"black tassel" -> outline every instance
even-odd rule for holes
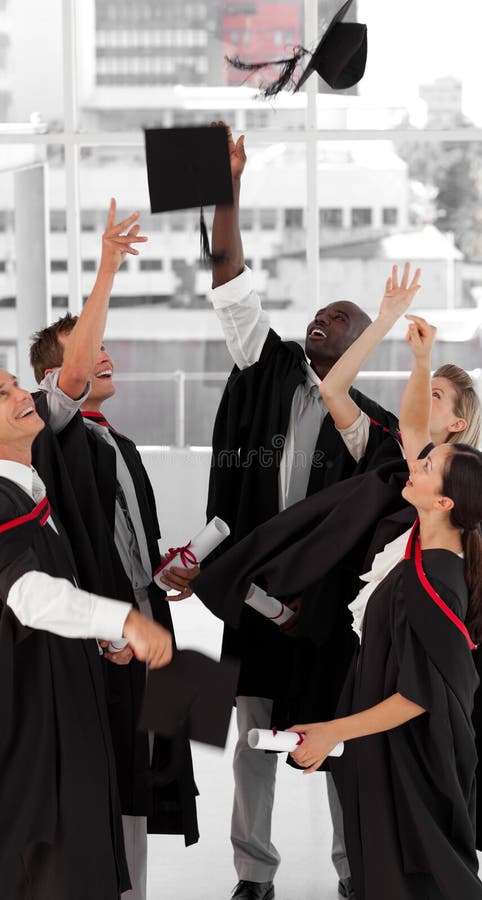
[[[210,249],[209,238],[207,229],[205,221],[203,209],[201,207],[200,214],[200,247],[201,259],[204,263],[211,259],[212,257]]]
[[[288,58],[261,62],[256,62],[250,63],[242,61],[239,56],[231,57],[225,56],[225,60],[236,69],[248,72],[246,81],[252,73],[268,67],[277,66],[282,66],[281,72],[276,80],[270,83],[260,85],[260,94],[265,98],[276,96],[280,91],[287,87],[292,88],[296,88],[296,83],[293,78],[294,73],[298,64],[305,55],[311,53],[307,49],[299,45],[293,48],[292,56]]]
[[[208,233],[205,221],[203,208],[201,206],[200,213],[200,251],[201,261],[206,264],[209,262],[214,263],[221,263],[225,258],[224,254],[218,255],[214,255],[211,253]]]

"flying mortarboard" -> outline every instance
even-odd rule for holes
[[[316,49],[312,54],[306,48],[299,46],[294,48],[292,56],[288,58],[255,63],[245,63],[238,57],[225,57],[230,64],[237,68],[251,73],[270,66],[283,66],[279,76],[273,83],[262,86],[261,93],[265,98],[277,95],[283,89],[289,87],[297,92],[315,70],[330,87],[336,90],[343,90],[351,87],[360,81],[365,71],[367,52],[367,26],[360,23],[346,23],[342,21],[354,0],[346,0],[328,25]],[[298,80],[294,79],[294,72],[299,62],[305,55],[311,55],[311,59]]]
[[[232,205],[233,199],[229,150],[226,129],[219,127],[202,126],[145,129],[145,141],[147,172],[151,209],[152,213],[180,210],[196,207],[200,207],[201,249],[203,258],[212,258],[203,211],[203,206],[216,205]]]
[[[181,733],[193,740],[224,748],[226,743],[233,703],[236,693],[239,670],[239,663],[233,660],[224,660],[219,663],[201,653],[191,650],[176,651],[172,661],[168,666],[149,672],[139,724],[139,728],[144,731],[150,730],[167,738],[174,738]]]

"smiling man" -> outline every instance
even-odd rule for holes
[[[0,369],[0,674],[2,686],[0,705],[0,880],[3,896],[17,900],[64,898],[79,900],[93,896],[116,900],[129,883],[123,844],[115,766],[97,638],[111,640],[128,639],[137,656],[154,667],[166,665],[172,658],[172,637],[169,631],[139,614],[129,603],[120,603],[77,588],[78,576],[66,533],[49,502],[43,482],[31,464],[32,443],[44,427],[30,394],[20,388],[14,376]]]
[[[57,437],[44,435],[35,450],[35,458],[69,530],[75,537],[73,544],[82,580],[99,582],[107,595],[131,602],[172,632],[172,623],[164,592],[154,582],[153,574],[161,562],[158,541],[160,534],[153,490],[134,442],[110,426],[103,413],[104,403],[115,394],[114,365],[102,342],[114,277],[127,253],[138,255],[134,245],[148,239],[139,235],[138,212],[116,224],[116,207],[113,199],[103,237],[101,263],[94,288],[78,318],[67,315],[34,336],[30,358],[41,390],[36,399],[38,409]],[[183,761],[178,767],[171,766],[171,779],[168,784],[159,784],[171,761],[172,745],[158,738],[151,745],[147,735],[136,731],[146,676],[145,669],[127,647],[115,655],[105,652],[108,703],[117,764],[127,857],[133,887],[124,900],[144,900],[146,895],[147,827],[152,833],[183,833],[188,844],[198,839],[195,803],[195,789],[188,741],[176,750]],[[188,582],[198,572],[175,569],[170,571],[170,586],[180,591],[179,599],[191,594]]]
[[[304,350],[297,342],[285,342],[275,333],[252,285],[251,272],[245,265],[239,222],[240,182],[246,159],[242,137],[235,143],[228,128],[234,206],[216,208],[213,227],[213,289],[209,296],[223,328],[227,346],[235,365],[219,408],[213,433],[213,455],[207,516],[219,515],[229,523],[232,537],[219,549],[222,553],[261,523],[313,493],[366,469],[376,453],[399,452],[391,434],[398,427],[395,417],[355,389],[349,391],[359,410],[346,428],[337,429],[320,395],[319,384],[333,365],[370,323],[370,317],[355,303],[345,299],[320,307],[307,327]],[[248,607],[244,608],[239,631],[225,628],[223,651],[242,660],[237,702],[239,737],[234,759],[235,791],[231,836],[239,881],[232,896],[239,900],[273,900],[273,880],[281,859],[270,838],[277,760],[276,754],[253,754],[246,741],[249,729],[281,724],[279,719],[272,723],[273,701],[278,709],[286,708],[293,656],[299,598],[286,597],[296,614],[280,629]],[[333,859],[339,878],[340,895],[351,898],[350,872],[344,849],[340,807],[331,781],[329,793],[335,828]],[[333,623],[334,630],[340,630],[340,657],[333,666],[342,670],[341,656],[350,656],[352,636],[344,623]]]

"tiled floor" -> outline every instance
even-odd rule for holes
[[[149,841],[149,900],[228,900],[237,878],[233,868],[229,832],[233,784],[231,764],[235,738],[235,724],[233,719],[225,752],[193,744],[195,773],[199,790],[198,811],[201,836],[199,844],[186,849],[181,838],[170,836],[152,836]],[[323,775],[304,776],[284,764],[280,757],[272,837],[283,859],[276,880],[276,900],[337,900],[337,879],[330,860],[331,833]],[[181,604],[172,604],[179,646],[203,650],[213,656],[220,654],[221,624],[208,613],[197,600],[191,599]]]

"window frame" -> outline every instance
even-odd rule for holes
[[[104,132],[84,132],[79,127],[78,77],[78,51],[76,14],[81,5],[81,0],[62,0],[63,58],[62,64],[64,85],[63,130],[50,132],[33,129],[28,132],[8,127],[0,131],[0,144],[29,144],[36,147],[57,146],[65,155],[67,265],[69,310],[77,315],[82,309],[81,209],[79,180],[81,151],[91,147],[143,148],[142,131]],[[306,236],[307,304],[310,298],[319,296],[320,276],[319,241],[320,226],[318,205],[316,199],[318,195],[318,143],[329,141],[411,141],[429,144],[433,142],[482,142],[482,129],[475,126],[451,129],[381,129],[339,130],[321,129],[317,127],[317,106],[318,83],[316,78],[310,78],[303,89],[306,95],[305,124],[303,129],[273,128],[253,129],[249,134],[251,146],[266,142],[267,138],[272,142],[295,143],[305,148],[306,167],[307,201],[304,217]],[[319,27],[317,5],[313,0],[304,0],[304,40],[306,46],[316,45]]]

